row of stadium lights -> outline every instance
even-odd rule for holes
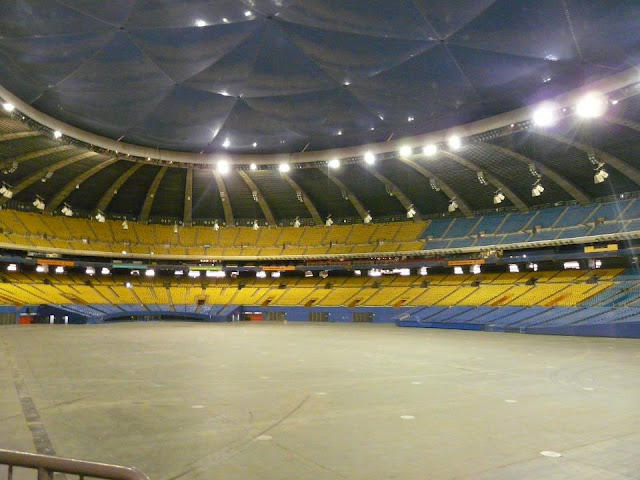
[[[191,278],[201,278],[203,271],[206,278],[225,278],[228,274],[223,270],[174,270],[174,276],[179,277],[186,275]],[[412,272],[410,268],[401,268],[385,269],[373,268],[364,272],[371,277],[380,277],[384,275],[410,276]],[[563,264],[564,269],[581,269],[580,263],[576,261],[568,261]],[[479,264],[469,266],[468,273],[473,274],[483,273]],[[512,263],[507,266],[509,273],[515,273],[521,272],[518,264]],[[36,273],[49,273],[49,265],[36,265]],[[144,277],[155,278],[156,269],[149,268],[144,270]],[[453,273],[459,275],[467,273],[462,266],[453,266]],[[260,270],[255,272],[256,278],[263,279],[268,277],[267,271]],[[428,275],[428,267],[421,267],[416,269],[417,274],[423,276]],[[85,271],[86,275],[93,276],[97,273],[96,268],[88,266]],[[526,268],[538,272],[538,263],[526,263]],[[57,275],[66,273],[64,266],[55,266],[54,271]],[[12,263],[7,266],[7,271],[12,272],[18,271],[18,264]],[[107,267],[102,267],[99,272],[103,275],[111,275],[111,270]],[[317,275],[322,278],[326,278],[330,275],[328,270],[322,270]],[[274,271],[269,273],[272,278],[281,278],[281,271]],[[597,269],[602,267],[602,260],[595,260],[593,267]],[[306,278],[315,276],[312,270],[308,270],[303,273]],[[363,275],[363,270],[357,269],[353,271],[355,277]],[[230,277],[235,278],[239,276],[239,271],[230,271]],[[131,270],[130,275],[135,276],[140,276],[140,270]],[[132,286],[130,282],[125,282],[128,289]]]
[[[606,111],[608,100],[604,95],[596,92],[589,92],[577,101],[574,111],[579,118],[592,119],[602,116]],[[532,120],[535,127],[546,128],[553,127],[561,117],[560,112],[566,113],[567,108],[562,109],[552,102],[543,102],[532,114]],[[599,184],[608,178],[604,163],[597,161],[594,156],[590,155],[590,160],[594,166],[594,183]],[[536,178],[531,191],[533,197],[539,197],[545,190],[542,184],[542,176],[533,168],[532,173]],[[451,151],[459,150],[463,145],[463,139],[456,135],[452,135],[446,140],[446,144]],[[421,153],[427,157],[432,157],[436,155],[439,148],[437,144],[429,144],[421,148]],[[231,164],[226,160],[219,160],[216,166],[216,171],[223,175],[230,172]],[[415,149],[408,145],[401,145],[398,150],[399,156],[405,158],[415,154]],[[362,157],[364,163],[370,166],[374,165],[377,159],[373,152],[367,150]],[[341,162],[340,158],[334,158],[325,163],[329,169],[336,170],[340,168]],[[13,193],[8,185],[4,184],[0,187],[0,194],[8,198],[12,198]],[[493,204],[500,204],[505,198],[504,194],[498,189],[493,195]],[[291,169],[291,165],[285,161],[276,166],[281,173],[288,173]],[[46,205],[41,197],[37,196],[32,205],[43,211]],[[454,212],[459,208],[456,199],[452,198],[448,206],[448,212]],[[68,204],[64,204],[61,212],[67,216],[73,216],[73,210]],[[2,103],[3,109],[10,114],[16,108],[10,103]],[[95,217],[99,222],[104,222],[106,218],[103,212],[98,211]],[[412,205],[407,212],[407,218],[412,218],[417,214]],[[55,130],[52,135],[57,139],[62,138],[62,132]],[[256,171],[259,166],[255,163],[250,163],[249,170]],[[364,219],[366,224],[372,221],[371,214],[367,213]],[[326,220],[325,225],[330,227],[334,223],[329,216]],[[256,220],[252,226],[256,230],[260,227]],[[214,227],[215,231],[220,228],[216,220]],[[124,229],[128,228],[125,220],[122,225]],[[615,105],[618,101],[614,99],[610,102]],[[296,226],[300,227],[298,219]]]

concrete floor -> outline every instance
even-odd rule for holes
[[[137,466],[154,480],[177,479],[299,479],[430,479],[576,479],[619,480],[640,477],[640,340],[582,338],[400,328],[388,325],[137,323],[83,326],[0,326],[0,447],[33,451],[47,439],[58,455]],[[29,429],[15,387],[26,386],[44,430]],[[559,451],[561,458],[542,457],[541,451]]]

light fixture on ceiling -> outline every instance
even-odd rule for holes
[[[229,173],[230,169],[230,165],[228,161],[224,160],[220,160],[217,164],[217,171],[221,174],[225,174]]]
[[[372,152],[368,151],[364,154],[364,159],[366,164],[371,165],[373,165],[375,162],[375,156]]]
[[[254,220],[252,227],[253,230],[256,231],[260,228],[260,226],[257,220]]]
[[[201,27],[206,27],[208,24],[205,20],[201,19],[196,19],[194,23],[195,26],[198,27],[203,28]]]
[[[230,139],[227,136],[224,141],[222,145],[225,149],[230,147],[231,145]]]
[[[55,130],[53,133],[53,137],[57,139],[61,138],[62,137],[62,133],[58,130]]]
[[[406,215],[407,218],[410,219],[414,218],[417,212],[416,211],[413,204],[411,204],[408,209]]]
[[[106,218],[104,214],[104,213],[99,210],[98,210],[94,218],[100,223],[104,223],[106,222]]]
[[[534,184],[531,192],[533,197],[539,197],[544,191],[545,190],[541,182],[541,179],[538,179]]]
[[[37,265],[36,268],[36,272],[39,273],[44,273],[48,272],[48,266],[46,265]]]
[[[214,231],[219,231],[220,227],[218,222],[219,221],[215,220],[213,226]]]
[[[178,227],[177,223],[174,223],[173,230],[173,232],[174,234],[178,234]]]
[[[558,119],[556,112],[557,110],[557,106],[553,104],[549,103],[544,103],[537,108],[533,113],[532,118],[534,125],[540,127],[551,127],[557,123]]]
[[[432,177],[429,180],[430,185],[433,190],[436,191],[440,191],[440,187],[436,179]]]
[[[256,148],[258,144],[256,143],[258,142],[253,142],[252,145],[253,148]]]
[[[17,264],[13,263],[12,263],[7,266],[7,271],[14,272],[16,272],[18,269]]]
[[[594,176],[594,183],[597,184],[604,182],[609,176],[609,175],[605,169],[605,164],[603,163],[598,166],[598,168],[595,173]]]
[[[228,18],[224,17],[222,19],[223,23],[229,23],[229,22]]]
[[[334,223],[331,217],[331,214],[329,214],[326,219],[325,224],[326,227],[329,227],[333,225]]]
[[[338,169],[340,166],[340,160],[337,158],[333,158],[335,159],[331,159],[328,163],[329,168],[336,169]]]
[[[407,119],[407,121],[411,123],[412,122],[416,119],[412,116],[409,116]]]
[[[455,212],[458,208],[458,205],[454,198],[453,200],[452,198],[448,206],[448,211],[451,213]]]
[[[462,146],[462,142],[460,137],[455,135],[448,138],[447,143],[450,149],[454,150],[458,150]]]
[[[293,226],[295,228],[300,228],[301,224],[299,217],[296,217],[294,221]]]
[[[45,204],[42,198],[38,195],[36,195],[36,197],[32,203],[32,205],[38,209],[39,210],[44,210],[45,208]]]
[[[482,171],[478,171],[477,174],[477,178],[480,184],[483,185],[487,185],[487,182],[483,172]]]
[[[406,157],[410,156],[413,152],[412,148],[411,147],[407,145],[404,145],[399,148],[399,155],[402,157]]]
[[[13,193],[10,185],[4,182],[2,182],[2,186],[0,188],[0,194],[5,197],[5,198],[10,199],[13,197]]]
[[[256,278],[260,278],[263,279],[267,277],[267,273],[266,272],[261,270],[262,271],[256,271],[255,274]]]
[[[493,199],[493,203],[495,204],[499,204],[506,199],[505,198],[505,197],[501,190],[497,190],[494,195]]]
[[[102,267],[101,270],[101,274],[104,275],[109,275],[110,273],[110,269],[106,267]]]
[[[290,171],[290,165],[287,163],[280,163],[278,167],[278,168],[281,173],[286,173]]]
[[[128,223],[126,219],[124,219],[121,224],[122,229],[124,230],[128,230],[129,226],[128,227]]]
[[[600,117],[605,113],[607,106],[607,101],[604,96],[596,92],[589,92],[582,97],[578,102],[575,109],[577,115],[583,118],[588,119]]]
[[[14,111],[15,107],[12,103],[9,103],[7,102],[2,104],[3,108],[5,111],[10,113]]]
[[[148,277],[154,277],[156,272],[155,271],[154,269],[147,269],[145,272],[145,276]]]
[[[244,12],[244,16],[246,17],[250,17],[252,14],[253,13],[249,10],[247,10]]]
[[[423,153],[424,155],[429,157],[434,156],[437,152],[437,146],[434,144],[428,144],[430,145],[425,145],[423,148]]]
[[[364,216],[363,220],[365,224],[368,224],[372,222],[372,217],[370,213],[370,211],[367,211],[365,216]]]
[[[251,163],[250,166],[250,170],[252,171],[256,171],[257,169],[257,165],[255,163]]]
[[[72,217],[74,213],[72,209],[69,204],[65,203],[64,204],[61,210],[61,213],[68,217]]]
[[[338,130],[336,134],[339,136],[341,136],[343,132],[341,131],[343,130]]]

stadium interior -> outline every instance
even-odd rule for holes
[[[640,462],[630,453],[640,448],[640,385],[634,376],[640,328],[640,4],[635,1],[378,0],[98,1],[0,1],[0,358],[0,411],[0,473],[35,468],[42,480],[64,473],[105,479],[148,480],[144,473],[116,465],[135,464],[155,479],[254,478],[417,478],[505,479],[639,478]],[[156,421],[176,408],[190,408],[182,434],[181,413],[163,430]],[[380,385],[392,379],[431,389],[421,393]],[[421,437],[434,452],[442,444],[452,452],[417,456]],[[460,462],[453,453],[456,444],[479,453]],[[90,458],[115,465],[74,464],[61,457]],[[440,406],[457,404],[466,414],[437,413]],[[79,403],[78,427],[65,408]],[[199,373],[203,365],[216,368],[216,380]],[[433,437],[430,433],[454,425],[456,432]],[[167,404],[156,403],[152,388],[161,389]],[[361,424],[375,425],[366,438],[358,433]],[[404,425],[388,425],[385,414],[400,418]],[[500,455],[486,449],[499,437]],[[388,447],[393,457],[387,466],[381,460]],[[418,416],[414,433],[403,429]],[[279,380],[268,389],[258,382]]]

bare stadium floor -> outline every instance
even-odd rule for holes
[[[420,329],[401,329],[389,325],[133,323],[81,326],[0,326],[0,447],[30,451],[52,448],[58,455],[137,466],[154,480],[175,479],[404,479],[577,479],[620,480],[640,477],[640,340],[562,337]],[[559,457],[542,456],[543,451],[559,452]]]

